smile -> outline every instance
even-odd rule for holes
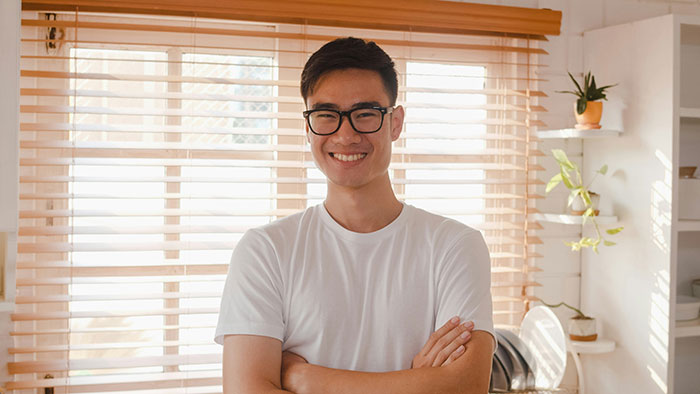
[[[363,153],[347,155],[338,153],[330,153],[330,156],[342,161],[346,162],[355,161],[362,159],[367,156],[367,153]]]

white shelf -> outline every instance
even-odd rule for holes
[[[684,220],[678,220],[677,227],[676,225],[677,231],[700,231],[700,220],[694,220],[686,219]]]
[[[544,213],[536,213],[530,215],[533,220],[562,224],[581,225],[583,224],[583,216],[579,215],[556,214]],[[596,221],[600,224],[606,225],[618,223],[618,218],[615,216],[596,216]],[[590,221],[590,218],[587,220]]]
[[[566,129],[553,130],[539,131],[537,133],[537,137],[542,139],[569,138],[580,138],[584,139],[595,138],[600,138],[617,137],[621,134],[621,130],[605,129],[595,129],[581,130],[573,128]]]
[[[606,339],[598,339],[595,341],[577,341],[571,340],[569,341],[571,350],[576,352],[580,354],[601,354],[608,353],[614,351],[616,345],[614,341]]]
[[[693,320],[681,321],[676,321],[675,328],[675,337],[678,338],[683,337],[687,337],[700,336],[700,318],[697,318]]]
[[[680,117],[683,118],[695,118],[700,119],[700,108],[681,107],[680,110]]]

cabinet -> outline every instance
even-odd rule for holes
[[[611,208],[625,225],[625,231],[615,236],[618,245],[596,255],[587,249],[582,252],[581,304],[584,309],[601,319],[603,333],[619,345],[615,352],[598,356],[595,360],[582,360],[586,371],[586,385],[596,392],[621,392],[668,393],[697,393],[700,381],[700,319],[688,322],[675,322],[675,304],[677,295],[691,295],[690,280],[700,277],[700,220],[686,217],[681,208],[689,201],[700,205],[700,192],[687,191],[684,182],[700,182],[694,179],[679,179],[679,166],[700,165],[700,17],[685,15],[666,16],[590,31],[584,34],[584,69],[593,71],[597,79],[620,84],[610,93],[601,124],[625,131],[612,143],[604,139],[585,139],[583,149],[584,177],[591,176],[597,164],[603,162],[609,165],[608,181],[599,183],[600,193],[609,197]]]

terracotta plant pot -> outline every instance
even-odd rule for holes
[[[601,101],[588,101],[587,104],[586,109],[583,114],[578,114],[576,110],[576,102],[574,102],[574,113],[576,118],[577,124],[575,127],[577,129],[599,129],[602,127],[599,123],[602,116],[603,105]]]
[[[582,318],[577,316],[569,320],[568,330],[570,339],[578,341],[594,341],[597,339],[597,335],[596,322],[595,318],[588,317]]]

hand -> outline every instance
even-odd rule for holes
[[[296,393],[300,393],[304,391],[303,389],[304,379],[301,374],[303,365],[308,362],[302,357],[294,353],[287,351],[282,352],[281,375],[281,383],[283,389]]]
[[[465,347],[471,336],[471,331],[475,325],[470,321],[459,325],[459,317],[454,317],[431,335],[427,342],[421,350],[413,359],[412,368],[433,367],[447,365],[461,356],[465,351]]]

